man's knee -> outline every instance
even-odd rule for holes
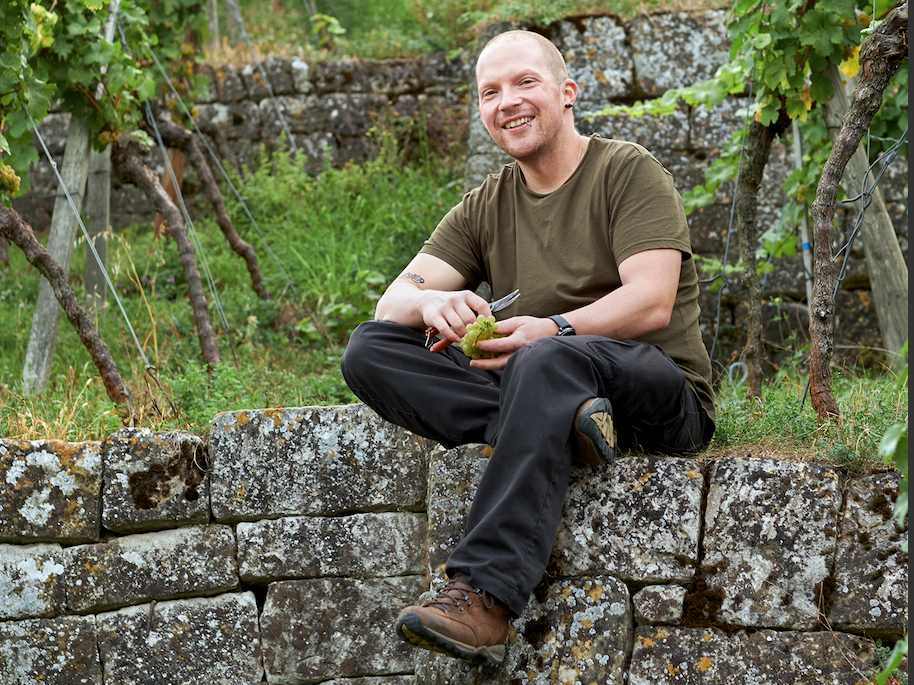
[[[385,335],[383,322],[375,321],[367,321],[358,325],[351,335],[345,351],[341,359],[341,368],[345,381],[352,387],[361,385],[360,380],[378,364],[378,352],[382,348]]]

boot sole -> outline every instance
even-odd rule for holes
[[[596,401],[583,413],[576,418],[575,425],[575,435],[577,446],[577,453],[572,460],[574,464],[593,465],[598,465],[612,462],[618,454],[615,433],[611,411],[611,406],[608,400],[601,398]]]
[[[479,664],[489,663],[495,665],[499,665],[503,662],[505,654],[505,645],[496,645],[477,647],[465,644],[431,630],[424,625],[417,614],[406,614],[397,622],[396,629],[402,639],[422,648]]]

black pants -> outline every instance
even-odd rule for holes
[[[516,352],[502,372],[475,370],[457,346],[432,355],[424,346],[425,333],[395,323],[374,321],[361,324],[354,332],[342,360],[343,375],[352,392],[384,418],[450,448],[467,443],[487,443],[494,448],[470,511],[464,536],[450,556],[446,570],[449,576],[462,571],[473,586],[486,590],[519,615],[546,568],[563,507],[571,467],[570,452],[573,418],[579,406],[591,397],[609,398],[622,447],[637,446],[645,450],[676,454],[690,453],[709,441],[714,428],[679,368],[660,348],[639,342],[614,340],[598,336],[549,337],[537,340]]]

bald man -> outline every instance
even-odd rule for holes
[[[578,134],[572,113],[578,90],[554,44],[534,32],[512,31],[497,35],[480,53],[476,67],[479,114],[493,140],[515,160],[470,193],[444,217],[421,250],[379,300],[375,320],[361,324],[354,332],[342,361],[343,376],[355,394],[384,418],[448,447],[483,442],[494,447],[470,510],[464,535],[446,563],[447,583],[429,602],[404,608],[395,623],[398,635],[417,646],[475,662],[502,663],[509,621],[520,614],[547,567],[573,464],[592,465],[611,462],[622,448],[679,455],[697,451],[711,439],[715,427],[710,363],[698,326],[698,282],[683,205],[668,172],[640,145]],[[490,316],[489,304],[473,291],[486,281],[496,298],[519,288],[521,298],[499,314],[498,338],[476,344],[492,358],[470,361],[456,345],[432,353],[424,331],[434,327],[446,341],[458,342],[479,314]]]

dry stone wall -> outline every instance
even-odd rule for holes
[[[898,492],[899,473],[850,474],[828,466],[733,454],[706,461],[629,453],[609,466],[575,468],[549,567],[522,616],[512,623],[504,665],[479,667],[417,649],[396,639],[391,626],[401,607],[442,586],[446,557],[458,539],[491,448],[481,444],[446,450],[386,422],[362,405],[235,411],[215,416],[207,437],[125,428],[96,443],[0,440],[0,685],[192,685],[332,683],[336,685],[478,685],[518,683],[774,685],[808,683],[856,685],[877,665],[874,637],[894,642],[908,626],[906,530],[897,527],[890,514]]]
[[[435,53],[420,59],[352,60],[310,64],[302,60],[268,56],[263,64],[276,99],[270,97],[260,72],[251,64],[202,65],[202,73],[210,79],[209,91],[197,104],[198,121],[216,155],[237,168],[252,164],[257,148],[276,149],[285,128],[278,113],[282,114],[298,150],[307,156],[309,169],[319,171],[326,159],[333,164],[364,160],[370,152],[369,130],[375,125],[394,125],[412,120],[427,128],[429,139],[434,148],[443,154],[455,154],[465,143],[466,86],[470,70],[466,61]],[[31,192],[15,200],[13,206],[36,231],[47,231],[58,185],[55,177],[36,141],[40,161],[30,167]],[[155,211],[150,201],[132,186],[123,186],[113,179],[110,223],[116,230],[136,221],[152,221]],[[52,112],[39,126],[50,152],[59,166],[62,162],[70,114]],[[161,153],[155,145],[143,160],[163,178],[165,173]],[[201,190],[186,181],[183,187],[192,214],[196,208],[192,200]]]

